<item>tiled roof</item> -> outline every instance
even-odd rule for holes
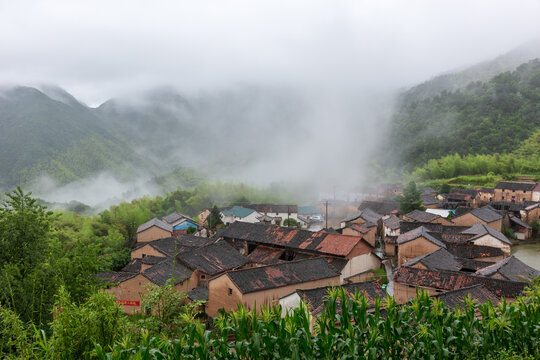
[[[348,227],[354,230],[363,234],[369,232],[369,228],[367,227],[363,224],[352,224]],[[369,227],[373,227],[375,225],[373,225]]]
[[[466,201],[471,199],[471,195],[462,193],[452,192],[454,193],[451,193],[447,194],[446,199],[451,202],[454,201]]]
[[[462,230],[462,234],[468,234],[474,236],[468,241],[473,241],[482,237],[489,234],[504,243],[509,245],[513,245],[502,233],[486,225],[481,223],[477,223],[468,229],[463,231]]]
[[[141,269],[142,259],[132,259],[121,271],[125,272],[138,273],[139,273]]]
[[[250,253],[247,257],[252,263],[266,264],[268,265],[283,262],[278,258],[284,253],[285,249],[279,249],[258,245],[254,251]]]
[[[252,209],[260,213],[297,213],[298,209],[297,205],[286,205],[264,204],[250,204],[248,205],[244,205],[245,209],[246,208]]]
[[[382,289],[380,284],[374,281],[365,282],[346,284],[341,286],[349,297],[355,296],[356,292],[365,295],[370,307],[374,307],[376,298],[382,299],[386,296],[386,292]],[[303,290],[299,289],[295,291],[300,297],[300,298],[311,306],[311,311],[313,315],[317,315],[321,313],[323,308],[324,302],[328,297],[328,292],[332,287],[319,287],[321,288],[307,289]]]
[[[312,281],[339,276],[339,274],[332,265],[329,264],[324,258],[318,257],[318,258],[302,260],[267,266],[241,270],[231,271],[226,274],[243,294],[265,290]]]
[[[398,236],[397,241],[398,244],[402,244],[411,241],[420,237],[423,237],[434,244],[443,248],[446,248],[446,245],[436,238],[429,233],[425,227],[421,226],[421,227],[415,229],[403,234],[403,233]]]
[[[504,256],[504,252],[500,248],[494,247],[483,246],[471,244],[447,244],[447,250],[459,258],[473,259],[486,258],[490,258],[495,257]]]
[[[185,218],[185,216],[177,212],[173,212],[163,217],[163,219],[162,220],[167,223],[170,224],[171,224],[181,219]]]
[[[494,192],[494,188],[481,187],[477,187],[479,188],[475,188],[480,192],[490,193],[493,194]]]
[[[460,262],[458,262],[454,255],[449,252],[443,248],[441,248],[433,252],[412,259],[402,266],[411,266],[420,263],[424,265],[427,269],[432,270],[446,270],[457,271],[461,270],[462,266]]]
[[[424,194],[429,194],[436,193],[438,192],[434,189],[430,187],[425,187],[421,189],[423,195]]]
[[[526,207],[525,210],[530,211],[538,207],[540,207],[540,202],[537,202],[533,204]]]
[[[208,287],[197,287],[187,293],[187,297],[192,300],[195,301],[208,301],[209,294],[209,290]]]
[[[422,200],[422,204],[427,205],[439,204],[440,202],[438,199],[433,196],[429,194],[422,194],[421,196]]]
[[[495,189],[512,190],[528,191],[532,191],[536,186],[537,184],[533,182],[514,182],[500,181],[495,187]]]
[[[326,259],[328,262],[330,264],[335,268],[338,273],[341,273],[343,269],[347,264],[349,261],[348,259],[333,257],[326,257]]]
[[[478,218],[486,222],[491,222],[502,219],[502,215],[501,215],[495,210],[489,206],[486,206],[481,208],[477,208],[471,211],[472,214]]]
[[[426,211],[415,210],[403,216],[406,217],[418,222],[428,222],[428,223],[438,218],[440,218],[440,216],[435,214],[424,212]]]
[[[163,257],[147,255],[141,259],[141,263],[143,264],[150,265],[154,265],[160,262],[165,260],[165,258]]]
[[[513,256],[507,258],[497,262],[490,266],[481,269],[476,272],[476,274],[484,276],[492,276],[493,274],[498,273],[503,276],[508,280],[517,281],[523,281],[527,279],[533,279],[540,276],[540,271],[533,268],[524,263],[520,260]]]
[[[455,290],[479,284],[483,285],[496,295],[500,297],[515,297],[520,295],[527,284],[522,282],[494,279],[461,272],[438,270],[435,271],[404,267],[399,268],[394,277],[395,282],[416,286],[427,287],[445,290]]]
[[[255,210],[242,207],[238,206],[234,206],[228,210],[222,210],[222,214],[226,216],[231,216],[231,215],[236,217],[243,218],[249,215],[255,211]]]
[[[361,218],[367,222],[376,225],[378,221],[383,217],[379,214],[372,210],[368,208],[365,209],[360,211],[354,214],[347,217],[343,220],[341,221],[346,222],[352,221],[356,219]]]
[[[394,215],[393,215],[388,218],[384,220],[383,219],[383,224],[387,227],[393,230],[396,230],[400,228],[400,224],[403,220]]]
[[[364,253],[368,253],[373,249],[359,236],[350,236],[338,234],[331,234],[323,232],[314,232],[292,228],[288,228],[262,224],[253,224],[237,221],[219,234],[225,238],[243,240],[258,244],[267,245],[277,247],[294,249],[298,251],[312,252],[337,256],[346,256],[357,246],[361,246]]]
[[[456,257],[456,259],[462,266],[461,271],[476,271],[478,270],[494,264],[494,262],[476,260],[458,257]]]
[[[488,289],[488,288],[481,284],[471,286],[467,287],[456,290],[452,290],[435,296],[433,296],[443,302],[445,306],[452,310],[463,307],[465,298],[469,297],[473,300],[478,304],[483,304],[489,301],[493,304],[496,304],[500,302],[500,298]]]
[[[108,282],[113,284],[122,282],[127,280],[137,275],[138,275],[138,273],[126,272],[123,271],[119,272],[100,272],[94,276],[100,279],[105,280]]]
[[[200,270],[200,271],[210,275],[215,275],[225,271],[237,268],[251,261],[242,255],[233,247],[224,241],[222,241],[217,243],[196,249],[192,251],[180,253],[176,258],[187,266],[194,270]]]
[[[400,232],[403,233],[410,231],[422,226],[428,230],[428,232],[434,233],[449,234],[458,234],[465,230],[469,228],[468,226],[453,226],[440,224],[436,223],[416,222],[400,221]]]
[[[521,227],[523,227],[527,229],[531,229],[531,226],[528,224],[524,222],[520,219],[512,215],[509,215],[509,221]]]
[[[168,259],[164,261],[152,266],[141,273],[146,277],[146,278],[155,284],[161,286],[165,285],[173,276],[173,267],[174,269],[174,283],[175,285],[182,282],[191,277],[193,271],[182,264],[181,262],[177,261],[173,264],[173,260]]]
[[[172,226],[156,218],[154,218],[140,225],[137,230],[137,233],[142,232],[154,226],[158,227],[166,231],[172,232]]]
[[[379,214],[386,215],[395,214],[399,212],[399,202],[390,200],[384,201],[363,201],[358,208],[358,210],[363,210],[368,208]]]
[[[214,243],[217,240],[213,238],[207,238],[193,235],[183,234],[176,235],[178,236],[154,240],[147,243],[142,243],[134,249],[137,249],[147,245],[149,245],[165,255],[171,257],[175,255],[175,249],[177,254],[182,252],[189,251],[204,246]],[[176,239],[176,245],[174,244]]]

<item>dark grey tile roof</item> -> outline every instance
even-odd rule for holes
[[[122,282],[127,280],[130,279],[138,274],[139,273],[126,272],[122,271],[120,272],[99,272],[99,273],[95,275],[98,279],[101,279],[113,284]]]
[[[155,284],[161,286],[165,285],[168,281],[172,279],[174,274],[174,283],[175,285],[182,282],[191,277],[193,271],[182,264],[181,262],[177,261],[173,264],[173,259],[168,259],[164,261],[152,266],[141,273],[148,279]]]
[[[428,232],[427,229],[422,226],[415,229],[403,234],[403,233],[398,236],[397,240],[397,244],[402,244],[411,241],[420,237],[424,237],[427,240],[442,248],[446,248],[446,245],[444,243],[437,239]]]
[[[154,265],[160,262],[165,260],[165,258],[164,257],[152,256],[147,255],[141,259],[142,264],[149,265]]]
[[[260,264],[264,264],[268,265],[282,262],[284,260],[280,260],[280,256],[286,251],[283,249],[278,249],[270,247],[259,245],[247,257],[251,262]]]
[[[346,222],[347,222],[355,220],[359,218],[361,218],[367,222],[371,223],[375,225],[379,222],[378,221],[383,217],[379,214],[372,210],[368,208],[365,209],[360,211],[347,217],[343,220],[341,221]]]
[[[411,266],[420,263],[424,265],[427,269],[432,270],[446,270],[457,271],[461,270],[462,266],[460,262],[458,262],[454,255],[449,252],[444,248],[440,248],[434,252],[417,257],[407,262],[402,266]]]
[[[474,272],[478,270],[494,264],[494,262],[476,260],[458,257],[456,257],[456,259],[462,266],[462,271],[474,271]]]
[[[144,231],[154,226],[156,226],[166,231],[172,232],[172,226],[156,218],[154,218],[140,225],[137,230],[137,233]]]
[[[451,244],[447,243],[447,250],[459,258],[473,259],[488,258],[504,256],[504,252],[500,248],[494,247],[483,246],[471,244]]]
[[[445,290],[457,290],[479,284],[483,285],[499,297],[515,297],[520,295],[527,284],[523,282],[519,282],[489,278],[462,272],[439,270],[426,270],[401,266],[393,277],[396,282],[416,286],[427,287]]]
[[[433,196],[429,194],[422,194],[421,196],[422,200],[422,204],[427,205],[441,204],[440,203],[440,201],[436,198]]]
[[[423,211],[417,210],[413,211],[403,216],[406,217],[418,222],[430,222],[441,217],[438,215],[434,214]]]
[[[217,243],[196,249],[192,251],[180,253],[177,257],[177,259],[193,270],[197,270],[210,275],[215,275],[225,271],[235,269],[250,262],[250,260],[241,254],[233,247],[224,241],[222,241]]]
[[[481,284],[477,284],[475,285],[463,288],[457,290],[453,290],[433,296],[443,302],[445,306],[452,310],[458,308],[462,308],[465,304],[465,298],[469,297],[473,300],[478,304],[483,304],[489,301],[493,304],[496,304],[500,302],[500,298],[488,289],[488,288]]]
[[[492,236],[506,244],[511,245],[513,244],[500,232],[482,223],[477,223],[468,229],[463,231],[462,230],[462,234],[469,234],[474,236],[468,241],[473,241],[488,234]]]
[[[141,269],[142,259],[132,259],[121,271],[125,272],[138,273],[139,273]]]
[[[148,245],[148,244],[160,252],[169,257],[174,256],[175,252],[178,254],[182,252],[194,250],[194,249],[214,243],[217,239],[184,234],[179,234],[174,237],[170,237],[161,239],[154,240],[147,243],[143,243],[136,247],[135,249]]]
[[[208,301],[209,294],[209,290],[208,287],[198,287],[188,292],[187,293],[187,297],[192,300],[195,301]]]
[[[501,181],[496,185],[495,189],[512,190],[528,191],[532,191],[535,187],[537,183],[529,182],[513,182]]]
[[[178,220],[185,218],[185,216],[177,212],[173,212],[163,217],[163,219],[162,220],[167,223],[170,224],[171,224]]]
[[[364,282],[345,284],[341,286],[349,297],[355,296],[356,292],[365,295],[370,307],[374,307],[376,298],[384,299],[386,295],[386,293],[378,282],[372,281]],[[320,287],[318,288],[301,290],[301,289],[296,290],[296,292],[302,300],[310,305],[312,314],[316,315],[320,314],[323,308],[324,302],[328,297],[328,292],[332,287]]]
[[[396,230],[400,228],[400,225],[403,220],[399,218],[396,216],[393,215],[388,218],[384,220],[383,221],[384,225],[389,228],[393,230]]]
[[[368,200],[362,202],[358,208],[358,210],[364,210],[368,208],[379,214],[386,215],[394,214],[399,212],[399,202],[390,200],[380,201],[366,201]]]
[[[265,290],[312,281],[339,276],[339,274],[332,265],[330,265],[322,256],[317,258],[288,262],[280,264],[241,270],[232,271],[227,273],[229,277],[242,293],[248,293]]]
[[[528,224],[524,222],[520,219],[512,215],[509,215],[509,221],[521,227],[523,227],[527,229],[531,229],[531,226]]]
[[[520,260],[513,256],[507,258],[497,262],[490,266],[481,269],[476,272],[476,274],[484,276],[492,276],[493,274],[498,273],[503,276],[508,280],[517,281],[523,281],[527,279],[533,279],[540,276],[540,271],[533,268],[524,263]]]
[[[481,208],[477,208],[471,211],[472,214],[478,218],[486,222],[491,222],[502,219],[502,215],[500,214],[495,210],[489,206],[486,206]]]

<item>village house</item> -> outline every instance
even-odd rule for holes
[[[124,272],[119,272],[99,273],[97,277],[115,285],[104,290],[115,297],[115,301],[121,305],[127,314],[132,314],[141,310],[141,299],[148,291],[148,287],[152,284],[159,286],[163,286],[174,278],[174,289],[179,293],[187,292],[197,287],[198,280],[193,271],[177,261],[173,263],[174,259],[166,259],[138,273]]]
[[[251,223],[257,223],[260,221],[256,218],[262,215],[255,211],[255,210],[238,206],[234,206],[227,209],[223,209],[221,212],[221,218],[222,222],[226,225],[230,224],[236,221],[239,221]]]
[[[472,226],[479,222],[484,224],[498,231],[501,231],[503,223],[503,216],[493,208],[489,206],[485,206],[485,207],[473,209],[472,210],[464,208],[462,209],[463,213],[456,212],[456,217],[453,218],[452,221],[456,226]]]
[[[211,317],[217,316],[219,308],[229,312],[236,309],[238,304],[244,304],[248,310],[259,309],[264,306],[277,304],[280,298],[299,289],[307,289],[325,286],[334,286],[340,284],[339,273],[323,258],[309,259],[241,270],[230,271],[209,281],[208,287],[209,295],[206,312]]]
[[[520,212],[521,219],[529,225],[535,220],[540,223],[540,202],[538,202],[523,208]]]
[[[298,221],[298,205],[285,205],[263,204],[249,204],[242,207],[251,209],[258,213],[260,217],[261,216],[271,218],[271,223],[281,226],[286,219],[291,218]]]
[[[280,298],[279,303],[282,309],[282,316],[284,316],[300,306],[300,302],[302,301],[309,306],[313,326],[316,317],[320,315],[323,309],[324,302],[328,296],[328,291],[332,291],[331,287],[324,286],[324,287],[309,289],[297,289],[293,292]],[[374,307],[376,299],[378,298],[382,300],[386,297],[386,291],[382,289],[381,285],[375,281],[369,281],[367,282],[362,282],[346,284],[342,285],[345,294],[351,298],[355,296],[356,293],[365,296],[370,308]]]
[[[402,266],[398,270],[394,276],[394,298],[398,304],[404,303],[416,297],[417,288],[427,291],[429,295],[435,295],[444,293],[453,290],[457,290],[475,285],[483,285],[498,297],[503,297],[511,301],[522,293],[528,283],[489,278],[463,272],[440,270],[427,270]]]
[[[384,250],[385,255],[390,256],[395,256],[397,253],[397,238],[400,234],[400,224],[403,220],[393,215],[383,220],[383,229],[385,249]]]
[[[531,201],[536,202],[540,202],[540,183],[538,183],[534,188],[532,194]]]
[[[148,242],[158,239],[164,238],[171,237],[173,233],[173,227],[169,224],[162,221],[156,218],[154,218],[140,225],[137,230],[137,243],[141,243]]]
[[[532,201],[533,196],[533,192],[537,186],[537,184],[533,182],[515,182],[501,181],[495,186],[494,193],[494,201],[500,201],[522,203],[526,201]]]
[[[514,232],[514,236],[519,240],[525,240],[529,239],[532,235],[532,227],[528,224],[524,222],[519,218],[515,216],[511,215],[509,215],[509,219],[510,227]]]
[[[509,257],[489,266],[478,270],[475,274],[479,275],[502,280],[521,281],[530,281],[540,276],[540,271],[537,270],[527,265],[520,260],[513,256]]]
[[[422,204],[421,205],[427,209],[436,209],[440,207],[441,203],[442,202],[432,195],[428,194],[422,194],[421,196],[422,200]]]
[[[381,223],[382,215],[376,213],[370,209],[366,209],[345,218],[341,223],[342,233],[345,235],[362,236],[371,246],[376,247],[376,237]]]
[[[379,268],[382,262],[373,252],[373,247],[359,236],[352,236],[335,233],[318,232],[260,224],[252,224],[240,222],[235,222],[221,232],[220,236],[239,250],[244,255],[253,261],[258,262],[251,254],[261,245],[266,247],[284,251],[279,256],[278,260],[290,261],[307,256],[323,256],[330,261],[340,262],[339,270],[343,279],[370,270]],[[277,252],[273,252],[268,258],[277,259]]]
[[[441,270],[460,271],[462,268],[462,264],[458,262],[454,255],[449,252],[444,248],[439,248],[439,249],[427,254],[421,255],[403,264],[403,266],[427,270]]]
[[[163,258],[168,257],[172,258],[177,254],[186,251],[190,251],[216,242],[216,239],[200,237],[186,234],[180,234],[174,237],[169,237],[155,240],[138,244],[131,252],[131,259],[142,259],[150,256]]]
[[[209,209],[205,209],[197,216],[198,222],[199,227],[206,227],[208,226],[207,219],[210,214],[211,214],[211,210]]]
[[[249,259],[242,255],[228,243],[222,242],[215,243],[189,251],[179,253],[176,258],[181,263],[194,271],[197,278],[197,286],[207,286],[209,279],[228,271],[245,267],[252,263]]]
[[[508,256],[510,255],[512,243],[500,232],[482,223],[478,223],[465,230],[461,234],[472,235],[472,237],[466,241],[475,245],[492,247],[496,248],[500,248],[505,255]]]
[[[185,215],[181,214],[177,212],[173,212],[161,219],[166,223],[172,226],[173,230],[173,235],[179,234],[183,234],[187,233],[188,228],[193,227],[195,230],[199,227],[196,221]]]
[[[406,233],[400,234],[397,239],[398,249],[397,257],[399,266],[419,256],[431,253],[441,248],[446,248],[446,245],[429,233],[425,227],[421,226]]]
[[[510,255],[509,246],[511,243],[503,234],[480,223],[475,224],[471,227],[461,226],[447,226],[435,223],[418,223],[401,221],[400,226],[400,230],[401,234],[405,234],[416,229],[421,226],[425,228],[428,233],[445,244],[448,251],[460,258],[465,258],[477,261],[490,261],[495,262]]]
[[[478,201],[481,203],[489,203],[493,201],[494,201],[494,188],[479,187],[473,188],[478,191]]]
[[[403,220],[406,221],[411,222],[434,223],[438,223],[444,225],[453,225],[452,221],[444,218],[439,215],[418,210],[415,210],[411,212],[403,215]]]

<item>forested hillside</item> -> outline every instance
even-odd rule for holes
[[[132,151],[129,145],[100,126],[96,118],[88,108],[78,102],[68,94],[48,89],[53,99],[37,89],[26,87],[13,87],[0,93],[0,177],[0,189],[10,189],[17,185],[23,185],[43,175],[49,175],[62,184],[85,177],[95,172],[106,169],[120,176],[128,176],[134,164],[150,165]]]
[[[406,94],[394,117],[394,125],[391,135],[391,148],[401,156],[401,161],[410,167],[420,165],[430,159],[437,158],[456,153],[461,155],[474,154],[509,153],[515,150],[540,127],[540,60],[536,59],[520,66],[515,71],[499,74],[487,82],[472,82],[463,89],[452,92],[443,91],[440,95],[425,99],[414,100]]]

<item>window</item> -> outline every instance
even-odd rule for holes
[[[142,254],[142,258],[146,258],[147,255],[146,254]]]
[[[206,279],[206,276],[205,275],[201,275],[201,279]]]
[[[231,296],[232,294],[232,288],[229,288],[228,291],[228,295]]]

